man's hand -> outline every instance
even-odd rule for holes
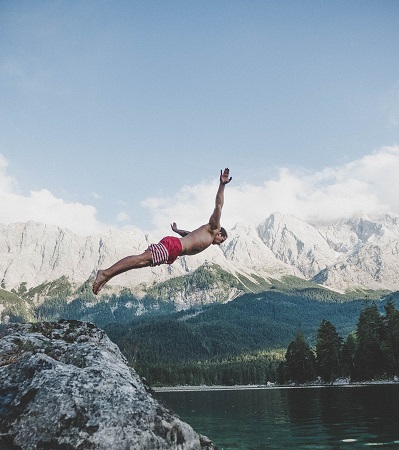
[[[232,179],[232,177],[229,177],[229,169],[227,168],[225,168],[223,173],[221,169],[220,180],[220,184],[225,185],[229,183]]]
[[[171,229],[176,233],[183,237],[190,233],[190,231],[183,230],[179,230],[177,227],[176,221],[171,224]]]

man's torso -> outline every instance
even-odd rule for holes
[[[182,250],[181,255],[193,255],[201,252],[211,245],[215,237],[219,230],[211,230],[210,225],[206,224],[191,232],[182,238],[181,237],[182,246]]]

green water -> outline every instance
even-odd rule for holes
[[[399,385],[374,385],[370,386],[308,388],[231,390],[215,391],[179,391],[159,393],[160,397],[184,420],[193,426],[196,431],[207,436],[214,441],[220,450],[303,449],[355,449],[380,448],[399,449]]]

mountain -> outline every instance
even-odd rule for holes
[[[378,289],[382,287],[393,291],[398,289],[399,249],[399,216],[384,215],[376,218],[359,217],[349,220],[343,220],[333,225],[319,226],[319,230],[331,247],[340,253],[340,256],[312,278],[314,282],[332,287],[342,286],[346,288],[367,287],[371,289]]]
[[[275,213],[258,226],[257,230],[260,237],[266,246],[270,249],[274,256],[285,263],[297,268],[303,277],[309,278],[315,275],[338,258],[339,252],[335,251],[315,227],[293,216]]]
[[[341,292],[356,289],[399,290],[399,216],[387,215],[376,217],[357,217],[333,223],[307,223],[295,217],[275,212],[256,227],[243,223],[237,224],[229,233],[228,241],[220,247],[212,246],[201,254],[179,258],[173,265],[133,270],[114,278],[102,291],[108,295],[128,289],[130,293],[138,298],[151,294],[153,298],[172,299],[180,309],[195,304],[227,301],[245,292],[257,292],[270,287],[277,281],[300,279],[310,281]],[[136,229],[128,231],[113,230],[101,235],[81,237],[64,228],[31,222],[0,225],[0,286],[2,290],[17,295],[13,299],[14,305],[25,317],[30,314],[29,308],[41,304],[44,298],[54,297],[59,291],[72,297],[85,285],[87,290],[97,269],[108,266],[125,256],[142,252],[157,239]],[[0,313],[4,316],[12,303],[9,297],[7,301],[0,300]],[[16,305],[17,298],[29,301],[29,305],[25,304]]]

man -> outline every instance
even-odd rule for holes
[[[180,235],[181,239],[171,236],[164,237],[158,244],[152,244],[142,254],[129,256],[122,259],[107,269],[98,271],[97,275],[92,287],[93,293],[97,295],[105,284],[113,277],[129,270],[139,268],[164,264],[172,264],[178,256],[187,255],[194,255],[203,251],[211,245],[219,245],[226,240],[227,236],[225,229],[220,226],[220,221],[222,209],[224,202],[224,191],[225,185],[231,181],[232,177],[229,177],[229,170],[227,167],[220,175],[220,182],[216,197],[214,210],[210,218],[208,223],[201,226],[191,232],[177,229],[176,222],[171,225],[173,231]]]

